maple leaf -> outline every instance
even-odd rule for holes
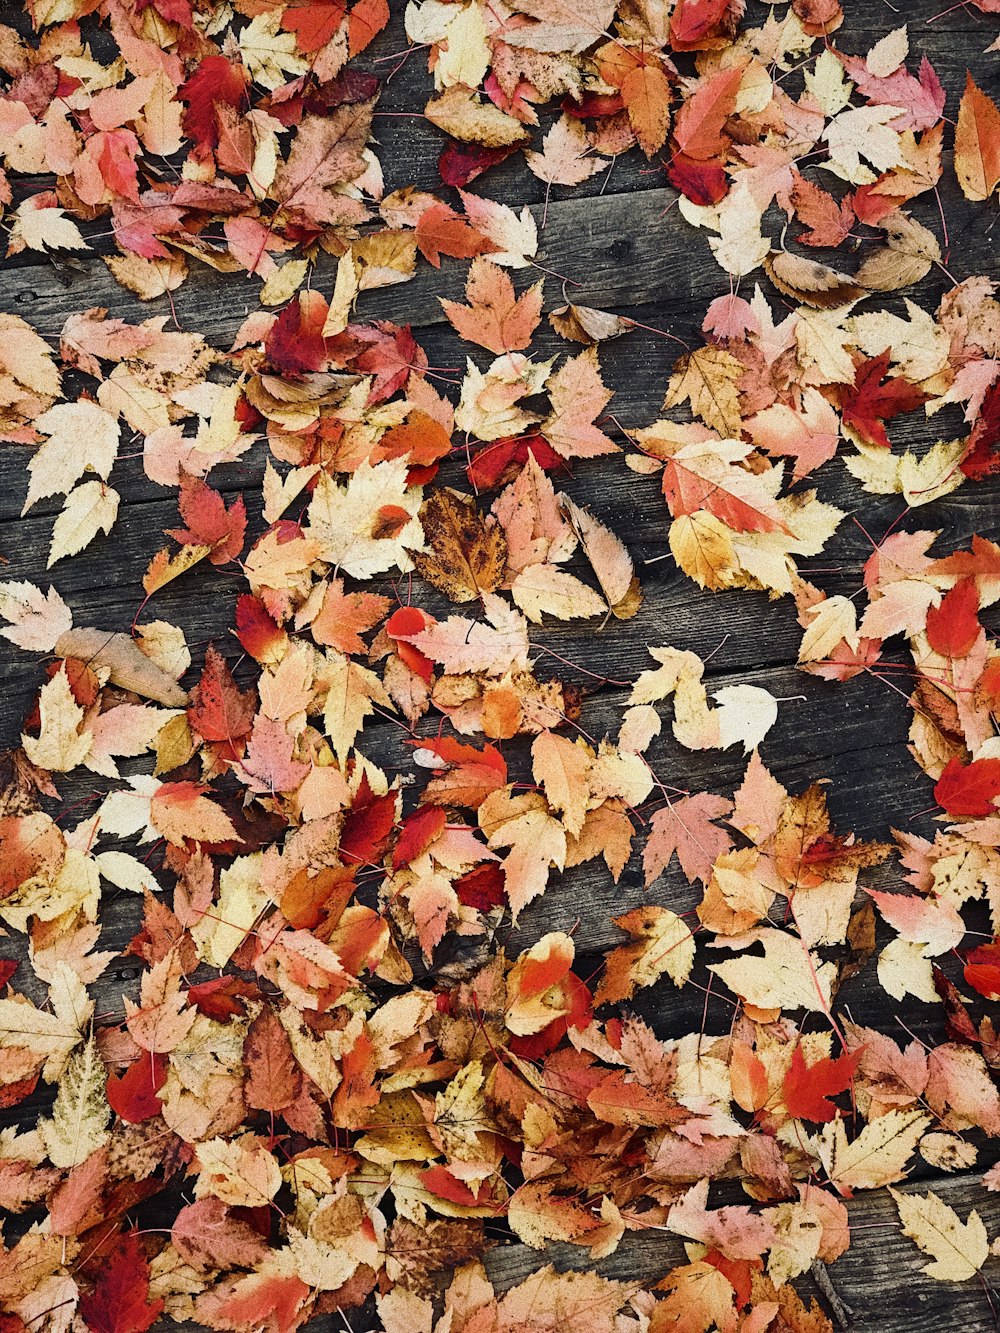
[[[827,1012],[829,1008],[830,990],[836,970],[829,962],[817,962],[803,942],[783,932],[765,926],[728,942],[762,943],[765,956],[745,955],[724,963],[710,965],[710,969],[748,1003],[763,1009],[785,1008]]]
[[[837,1108],[828,1098],[851,1087],[862,1051],[845,1054],[834,1059],[824,1057],[807,1066],[801,1043],[797,1043],[794,1049],[790,1065],[782,1084],[782,1096],[789,1113],[798,1118],[818,1123],[830,1122],[837,1114]]]
[[[90,544],[99,532],[109,533],[117,520],[120,498],[118,492],[101,481],[87,481],[70,491],[62,510],[55,520],[46,568],[66,557],[76,554]]]
[[[255,1109],[281,1114],[297,1097],[300,1081],[289,1040],[284,1028],[272,1011],[265,1009],[255,1019],[248,1030],[243,1052],[249,1075],[246,1086],[247,1104]]]
[[[491,240],[480,233],[469,218],[463,217],[442,202],[435,202],[421,213],[415,228],[416,241],[421,253],[435,268],[439,268],[442,255],[458,258],[470,258],[489,253],[497,248]]]
[[[595,1005],[631,999],[636,989],[652,985],[663,974],[668,975],[676,987],[681,987],[689,977],[695,959],[695,940],[691,931],[681,918],[668,909],[655,906],[639,908],[614,919],[615,924],[632,935],[634,942],[620,947],[607,955],[604,974],[594,997]]]
[[[96,403],[81,400],[72,404],[58,404],[36,418],[35,427],[50,436],[34,454],[28,465],[30,481],[22,512],[26,513],[39,499],[56,494],[67,494],[86,471],[94,471],[106,482],[117,455],[119,439],[118,421]]]
[[[92,1292],[80,1297],[79,1310],[92,1333],[145,1333],[157,1319],[164,1307],[161,1297],[151,1301],[149,1297],[150,1273],[149,1265],[142,1252],[137,1234],[128,1232],[119,1238],[110,1254],[104,1257],[99,1276]]]
[[[492,847],[510,848],[503,862],[506,892],[515,922],[524,906],[544,891],[551,866],[563,869],[566,855],[566,829],[551,814],[545,800],[537,793],[530,792],[520,796],[513,796],[504,789],[487,796],[478,809],[479,824]]]
[[[977,1212],[971,1211],[964,1225],[952,1208],[931,1191],[922,1197],[906,1194],[890,1188],[890,1193],[897,1207],[904,1232],[933,1261],[923,1267],[923,1272],[940,1281],[962,1281],[974,1277],[986,1260],[990,1252],[986,1230]]]
[[[737,385],[744,373],[742,364],[722,348],[706,346],[681,356],[676,363],[664,403],[665,410],[688,400],[692,411],[725,437],[731,439],[739,438],[742,422]]]
[[[819,1155],[831,1181],[842,1195],[849,1197],[852,1190],[876,1188],[899,1181],[905,1174],[905,1167],[929,1121],[928,1117],[917,1111],[891,1110],[865,1126],[855,1140],[848,1142],[842,1119],[838,1118],[825,1125],[818,1146]]]
[[[200,478],[181,474],[179,505],[181,517],[188,526],[183,529],[168,530],[167,534],[186,546],[206,545],[210,548],[208,558],[212,564],[221,565],[237,558],[243,549],[246,529],[246,511],[242,497],[237,497],[227,510],[223,497]]]
[[[187,710],[188,719],[192,727],[207,741],[232,743],[246,736],[252,726],[257,702],[255,690],[240,691],[224,658],[213,645],[209,643],[205,655],[205,663],[200,680],[192,692],[192,701]]]
[[[200,61],[194,73],[178,90],[179,99],[188,105],[182,120],[184,133],[204,147],[215,147],[218,142],[218,125],[215,110],[218,103],[238,107],[245,98],[249,81],[246,70],[240,62],[229,60],[220,55],[207,55]]]
[[[122,1075],[108,1074],[106,1092],[108,1103],[117,1116],[131,1123],[141,1123],[159,1114],[163,1104],[158,1094],[166,1079],[167,1062],[164,1056],[151,1053],[149,1058],[142,1056],[129,1065]]]
[[[545,135],[542,142],[543,152],[525,151],[525,158],[532,173],[549,185],[571,186],[580,184],[605,166],[601,158],[587,156],[591,150],[583,125],[564,114]]]
[[[951,757],[936,784],[934,791],[935,799],[950,815],[979,818],[995,813],[996,801],[1000,794],[1000,759],[984,758],[964,764],[956,757]]]
[[[471,265],[466,285],[467,306],[441,298],[442,309],[460,336],[497,354],[524,349],[530,345],[531,337],[540,319],[542,302],[542,280],[535,284],[517,298],[511,280],[496,264],[483,257],[475,257]]]
[[[731,848],[732,841],[728,833],[714,822],[730,813],[733,804],[724,798],[707,793],[698,793],[675,800],[653,814],[643,856],[643,866],[646,885],[652,884],[667,867],[676,852],[681,869],[690,883],[698,879],[707,884],[717,857]]]
[[[884,422],[902,413],[914,410],[927,401],[928,395],[918,386],[899,376],[892,376],[882,383],[889,366],[890,353],[887,349],[879,356],[862,361],[857,366],[853,387],[836,386],[835,391],[842,414],[842,425],[849,435],[866,443],[888,449],[891,445],[885,430]]]
[[[591,347],[563,364],[545,383],[551,405],[550,415],[539,425],[539,430],[549,444],[563,458],[598,456],[618,451],[618,447],[593,422],[606,406],[613,394],[602,382],[596,349]]]
[[[307,115],[302,119],[286,161],[278,165],[271,189],[272,196],[286,209],[293,209],[320,224],[335,224],[355,218],[356,212],[337,188],[357,178],[365,170],[363,151],[370,133],[373,104],[370,100],[336,106],[325,116]]]
[[[50,586],[47,593],[43,594],[40,588],[26,581],[8,581],[0,583],[0,615],[10,623],[0,630],[0,635],[24,650],[43,652],[52,652],[60,638],[72,629],[73,620],[72,613],[54,586]]]
[[[831,195],[797,173],[793,174],[794,183],[790,199],[798,218],[809,230],[797,238],[802,244],[821,247],[835,247],[840,245],[850,233],[856,219],[848,197],[837,202]]]
[[[141,1005],[125,998],[126,1022],[133,1039],[146,1050],[155,1053],[164,1053],[174,1049],[189,1032],[196,1016],[194,1010],[187,1006],[185,996],[180,990],[181,972],[177,954],[173,950],[143,975],[141,986]]]
[[[566,830],[575,835],[581,831],[590,794],[589,777],[592,759],[583,743],[577,744],[546,729],[532,743],[532,770],[535,780],[540,784],[551,807],[561,812]]]
[[[61,1077],[52,1117],[39,1121],[39,1131],[50,1161],[56,1166],[70,1168],[82,1165],[91,1154],[106,1143],[111,1110],[105,1095],[106,1070],[92,1038],[71,1056]]]
[[[346,5],[337,0],[311,0],[303,4],[291,4],[281,14],[281,27],[287,31],[295,33],[297,49],[302,53],[308,55],[320,50],[337,34],[347,14]]]
[[[965,578],[958,581],[945,595],[937,607],[928,607],[925,625],[928,641],[934,650],[944,656],[959,658],[966,656],[971,650],[978,639],[981,629],[978,617],[979,605],[979,591],[973,578]]]

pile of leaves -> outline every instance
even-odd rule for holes
[[[1000,996],[1000,652],[982,617],[1000,598],[1000,545],[892,524],[850,596],[813,584],[809,570],[846,518],[818,489],[836,455],[862,492],[902,497],[908,512],[1000,473],[1000,306],[989,277],[950,278],[948,238],[912,215],[947,170],[982,213],[1000,183],[1000,109],[970,78],[947,125],[945,88],[899,27],[862,54],[839,50],[837,0],[793,0],[754,24],[737,0],[426,0],[406,6],[406,36],[427,58],[425,119],[445,135],[438,190],[385,185],[372,134],[380,79],[353,63],[391,19],[386,0],[215,4],[205,0],[30,0],[22,27],[0,27],[2,198],[11,254],[97,251],[119,283],[152,301],[204,265],[256,299],[231,345],[218,348],[163,313],[135,323],[97,307],[70,314],[54,347],[17,314],[0,315],[0,438],[28,464],[24,511],[59,496],[46,562],[98,560],[120,512],[115,464],[135,449],[149,483],[176,490],[178,520],[146,567],[131,626],[81,626],[60,590],[13,577],[0,584],[1,634],[41,663],[39,696],[4,764],[0,808],[0,1104],[15,1110],[0,1139],[2,1333],[142,1333],[162,1315],[216,1329],[282,1333],[371,1301],[385,1333],[796,1331],[833,1328],[792,1282],[847,1250],[852,1195],[903,1181],[919,1160],[938,1171],[969,1170],[1000,1135],[1000,1041],[988,1009]],[[642,612],[643,590],[624,536],[573,498],[570,467],[659,479],[671,560],[707,594],[739,589],[794,603],[803,671],[833,684],[896,669],[912,709],[911,754],[933,783],[939,829],[866,842],[833,827],[821,774],[789,791],[760,757],[782,701],[747,682],[710,691],[704,661],[688,649],[650,645],[653,666],[601,698],[604,735],[592,735],[593,694],[540,661],[553,620],[613,629]],[[729,284],[668,379],[662,419],[625,432],[610,413],[599,345],[635,331],[633,320],[512,279],[537,262],[546,218],[489,197],[489,173],[518,152],[549,195],[638,154],[663,173],[684,238]],[[363,293],[466,261],[466,301],[443,300],[443,316],[474,350],[452,399],[407,322],[360,320]],[[575,867],[617,884],[634,857],[649,894],[615,921],[621,940],[590,975],[567,931],[518,939],[540,896],[566,893]],[[940,1280],[972,1279],[999,1247],[975,1211],[964,1222],[935,1193],[893,1192],[902,1225]],[[874,977],[894,1000],[942,1007],[947,1040],[899,1044],[837,1001],[878,952]],[[195,599],[206,564],[240,580],[232,625],[221,615],[196,664],[182,628],[156,616],[156,596],[179,579]],[[746,772],[725,793],[671,788],[647,757],[665,726],[688,751],[744,750]],[[683,1238],[687,1259],[646,1288],[601,1277],[590,1266],[648,1227]],[[662,1038],[652,1020],[699,963],[731,1008],[725,1029]],[[582,1272],[545,1267],[498,1295],[482,1263],[497,1238],[578,1247]],[[101,947],[102,928],[123,893],[142,900],[142,923],[122,949]],[[218,489],[225,467],[267,452],[259,498]],[[545,309],[567,351],[544,361],[530,355]],[[933,304],[893,296],[934,272],[951,284]],[[365,752],[389,720],[405,738],[391,764]],[[941,413],[955,437],[901,450]],[[123,956],[139,974],[122,999],[106,973]],[[82,774],[93,799],[63,799]],[[945,973],[957,956],[965,993]]]

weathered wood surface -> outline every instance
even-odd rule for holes
[[[929,832],[930,788],[905,749],[910,709],[893,685],[870,676],[836,687],[800,674],[794,665],[800,632],[788,599],[770,604],[761,594],[704,594],[676,570],[666,550],[667,515],[656,484],[607,459],[581,465],[561,481],[564,489],[622,534],[636,559],[646,598],[639,616],[596,633],[591,625],[547,625],[533,633],[541,665],[587,691],[581,724],[596,738],[616,729],[628,681],[647,665],[646,647],[669,643],[711,658],[706,675],[713,689],[746,679],[786,699],[763,757],[792,790],[828,776],[834,822],[865,837],[885,836],[892,825]],[[607,428],[625,445],[625,433],[656,418],[679,340],[693,345],[708,302],[729,288],[703,240],[679,218],[661,170],[633,154],[573,191],[545,189],[516,158],[473,184],[474,190],[513,205],[530,204],[542,230],[537,270],[519,276],[546,279],[546,311],[563,302],[562,275],[571,298],[627,315],[646,327],[600,349],[604,380],[616,391]],[[889,1333],[932,1333],[943,1327],[1000,1328],[1000,1297],[992,1292],[990,1265],[980,1283],[940,1284],[922,1274],[923,1257],[901,1233],[891,1198],[882,1191],[850,1201],[854,1245],[830,1273],[858,1328]],[[257,282],[198,268],[172,299],[143,304],[116,284],[98,258],[66,268],[28,252],[0,269],[0,311],[16,312],[54,341],[69,314],[98,304],[129,320],[164,316],[226,348],[246,314],[257,307]],[[141,573],[176,517],[176,493],[147,482],[138,456],[119,461],[112,479],[123,501],[114,533],[50,575],[82,624],[127,629],[142,598]],[[997,21],[962,7],[935,18],[944,0],[920,0],[904,7],[852,0],[838,46],[860,54],[895,25],[908,20],[912,51],[928,54],[949,93],[948,114],[954,117],[967,66],[995,97],[1000,89],[995,56],[982,54],[998,33]],[[596,954],[621,938],[610,917],[649,900],[687,910],[695,897],[680,875],[669,872],[648,894],[633,863],[617,886],[594,864],[558,876],[508,939],[515,953],[547,929],[573,929],[580,955]],[[387,185],[440,189],[436,163],[442,137],[419,115],[429,87],[421,53],[392,59],[405,48],[400,5],[391,26],[361,63],[389,78],[375,120]],[[458,382],[469,350],[442,320],[439,298],[461,296],[465,265],[446,260],[440,272],[423,265],[411,284],[362,295],[357,316],[411,323],[439,376]],[[45,562],[55,503],[48,500],[20,519],[25,486],[24,453],[9,445],[0,456],[0,544],[5,576],[48,584]],[[241,581],[227,572],[202,567],[158,594],[148,614],[182,624],[196,653],[213,636],[235,662],[225,636]],[[986,211],[962,200],[949,174],[940,191],[950,240],[949,271],[959,280],[976,273],[998,276]],[[943,550],[964,544],[973,531],[996,535],[997,490],[970,486],[903,519],[902,527],[941,529]],[[901,1022],[928,1044],[943,1040],[941,1015],[917,1002],[904,1012],[880,989],[871,966],[841,996],[856,1021],[902,1036]],[[684,789],[730,792],[743,771],[741,756],[682,752],[666,730],[648,756],[662,781]],[[664,1231],[633,1234],[597,1270],[635,1284],[654,1280],[685,1256],[678,1238]],[[42,677],[42,665],[0,641],[0,748],[13,744]],[[821,496],[855,514],[876,541],[899,516],[901,501],[864,495],[836,459],[815,476]],[[850,519],[806,573],[832,592],[856,593],[871,544]],[[665,1037],[699,1028],[706,996],[693,986],[677,992],[665,984],[637,997],[636,1009]],[[1000,1196],[984,1192],[978,1174],[934,1179],[918,1167],[912,1189],[932,1187],[963,1216],[976,1206],[993,1236],[1000,1232]],[[237,464],[212,474],[214,486],[247,494],[252,534],[261,530],[259,487],[267,449],[260,443]],[[375,721],[364,731],[364,751],[390,771],[404,767],[406,731]],[[492,1249],[487,1264],[498,1287],[510,1286],[538,1266],[541,1255],[521,1245]],[[136,928],[139,904],[126,894],[107,901],[101,947],[122,947]],[[957,415],[942,412],[932,423],[907,418],[893,434],[900,443],[922,444],[961,433]],[[122,961],[97,984],[98,1012],[114,1021],[136,970]],[[732,1003],[716,992],[706,1009],[708,1033],[727,1031]],[[931,307],[948,283],[936,270],[908,295]],[[568,346],[543,326],[531,350],[539,357],[565,353]],[[76,778],[59,789],[85,816],[92,787]],[[572,1246],[556,1246],[548,1256],[560,1267],[593,1266]],[[915,204],[914,215],[941,235],[938,205],[932,196]],[[438,595],[422,587],[422,604],[442,611]],[[331,281],[328,262],[313,279],[320,288]],[[979,1169],[997,1155],[982,1141]],[[372,1322],[359,1312],[350,1323],[358,1333]],[[14,1113],[23,1120],[38,1112],[31,1102]],[[897,878],[890,867],[879,872],[885,885]]]

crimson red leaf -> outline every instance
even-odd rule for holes
[[[1000,759],[990,758],[975,760],[964,766],[957,758],[951,758],[934,787],[934,794],[936,802],[951,815],[973,818],[984,817],[996,813],[995,799],[1000,795]]]
[[[78,1309],[92,1333],[144,1333],[156,1320],[163,1308],[163,1300],[148,1301],[150,1269],[134,1232],[123,1236],[112,1253],[103,1262],[98,1279],[92,1292],[81,1297]]]
[[[158,1094],[166,1079],[168,1061],[165,1055],[143,1051],[141,1057],[128,1066],[122,1075],[109,1074],[106,1089],[108,1103],[120,1118],[130,1123],[141,1123],[159,1114],[162,1104]]]
[[[838,1108],[828,1099],[850,1087],[862,1053],[860,1049],[836,1058],[822,1058],[807,1068],[801,1045],[797,1044],[793,1052],[791,1064],[783,1082],[783,1099],[790,1115],[817,1123],[825,1123],[834,1119]]]
[[[978,617],[979,601],[978,587],[975,578],[963,578],[946,594],[938,607],[931,607],[928,611],[926,621],[926,632],[931,647],[943,656],[958,658],[965,656],[977,641],[981,627]]]

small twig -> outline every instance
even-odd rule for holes
[[[847,1333],[854,1328],[853,1311],[839,1295],[833,1285],[826,1264],[817,1258],[810,1266],[810,1271],[814,1281],[831,1308],[838,1326]]]

